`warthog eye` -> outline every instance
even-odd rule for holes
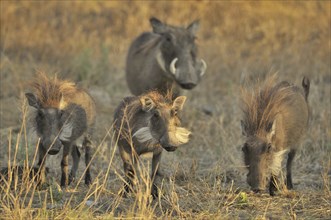
[[[166,33],[162,34],[164,37],[167,43],[168,41],[168,43],[172,42],[172,36],[170,34]]]
[[[154,118],[159,118],[160,116],[160,115],[159,111],[155,111],[153,115]]]
[[[39,118],[43,118],[44,117],[44,113],[41,109],[39,110],[38,111],[38,116]]]
[[[242,148],[242,151],[245,153],[249,152],[248,151],[248,145],[246,142]]]
[[[64,114],[64,110],[60,110],[59,113],[59,114],[61,118]]]
[[[272,147],[271,143],[267,143],[269,144],[264,145],[262,149],[263,153],[270,153],[272,148]]]

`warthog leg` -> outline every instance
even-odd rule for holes
[[[75,144],[72,149],[71,153],[73,160],[73,165],[71,169],[71,171],[69,177],[69,184],[74,181],[75,181],[76,175],[77,170],[78,168],[80,157],[81,155],[77,146]]]
[[[85,148],[85,162],[86,168],[85,179],[85,183],[86,185],[90,185],[92,181],[91,179],[90,168],[90,164],[92,156],[92,144],[91,140],[89,136],[86,136],[83,143],[83,147]]]
[[[294,159],[296,152],[293,148],[289,153],[288,156],[287,164],[286,167],[287,171],[286,180],[286,184],[288,189],[293,189],[292,176],[292,171],[291,173],[293,159]]]
[[[124,162],[124,169],[126,177],[126,183],[124,183],[124,186],[125,194],[131,192],[130,187],[132,187],[134,178],[135,176],[135,174],[132,164],[127,162]]]
[[[46,152],[42,144],[40,142],[38,149],[38,161],[39,173],[37,183],[38,181],[38,185],[45,183],[46,179],[45,165],[46,163]]]
[[[162,151],[153,154],[152,163],[152,189],[151,193],[154,199],[158,197],[158,189],[155,183],[155,181],[159,167],[161,157],[162,153]]]
[[[71,148],[70,144],[65,144],[63,148],[63,155],[61,163],[61,170],[62,174],[61,179],[61,187],[65,187],[64,188],[68,186],[68,158]]]

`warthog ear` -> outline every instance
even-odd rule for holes
[[[142,110],[146,112],[148,112],[155,108],[155,104],[153,100],[150,97],[144,96],[140,98],[140,101],[142,105]]]
[[[248,136],[247,129],[247,128],[243,120],[239,121],[241,122],[241,125],[242,135],[247,137]]]
[[[150,18],[150,23],[153,29],[153,32],[159,34],[164,32],[166,28],[166,25],[164,24],[158,19],[154,17]]]
[[[40,102],[37,98],[33,93],[26,93],[25,95],[28,101],[29,105],[37,109],[39,109],[41,106]]]
[[[186,96],[180,96],[178,97],[174,100],[172,108],[174,111],[178,111],[182,110],[186,100]]]
[[[194,36],[195,36],[197,31],[198,31],[200,24],[199,20],[196,20],[192,22],[187,28],[188,31]]]

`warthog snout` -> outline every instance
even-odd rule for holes
[[[166,151],[171,152],[175,151],[177,148],[178,147],[172,146],[166,146],[168,147],[163,147]]]
[[[194,88],[197,84],[191,83],[184,83],[179,85],[184,89],[185,89],[189,90]]]
[[[162,148],[169,152],[171,152],[177,150],[177,147],[176,146],[168,145],[170,144],[163,145],[161,141],[161,144]]]
[[[164,148],[166,151],[171,152],[172,152],[176,150],[177,148],[177,146],[172,146],[174,145],[169,144],[169,139],[166,137],[162,137],[160,141],[160,143],[163,149]]]
[[[43,144],[44,148],[48,150],[48,154],[52,155],[56,155],[61,149],[63,146],[62,142],[57,138],[54,140],[51,139],[47,141],[43,141]]]
[[[188,59],[181,59],[179,62],[178,58],[174,58],[171,63],[169,68],[171,73],[175,76],[177,83],[179,84],[181,88],[189,90],[194,88],[199,82],[202,75],[204,75],[207,66],[204,60],[202,58],[200,61],[195,64]]]
[[[59,139],[56,139],[56,140],[53,145],[48,145],[51,146],[48,152],[48,154],[53,155],[58,154],[61,149],[63,145]]]
[[[258,193],[265,190],[266,185],[267,181],[267,179],[265,178],[261,178],[257,175],[253,175],[250,173],[248,173],[247,176],[247,183],[250,185],[251,189],[254,193]]]
[[[58,153],[60,149],[51,149],[48,153],[48,154],[53,155],[59,154]]]

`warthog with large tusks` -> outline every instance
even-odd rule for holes
[[[152,167],[152,175],[154,180],[158,169],[162,151],[164,149],[168,151],[174,151],[178,146],[188,142],[190,133],[187,129],[180,127],[181,123],[178,114],[182,109],[186,99],[186,96],[179,96],[173,102],[171,97],[168,98],[154,91],[137,97],[126,97],[121,103],[117,109],[114,116],[114,127],[115,133],[118,138],[118,146],[120,154],[124,164],[124,169],[127,179],[127,183],[131,185],[135,175],[134,168],[135,155],[140,155],[149,152],[153,152]],[[158,196],[157,188],[153,182],[152,194],[154,198]],[[129,192],[129,185],[125,184],[125,193]]]
[[[180,88],[187,89],[192,89],[197,85],[204,74],[206,70],[207,66],[205,61],[197,58],[197,48],[195,42],[195,35],[199,26],[199,22],[195,21],[186,28],[167,25],[155,18],[151,18],[150,21],[153,29],[153,33],[149,32],[144,33],[134,40],[129,50],[126,63],[126,77],[129,88],[134,95],[140,95],[147,91],[156,89],[165,95],[169,89],[173,89],[174,97],[177,97],[180,93]]]
[[[79,88],[72,82],[60,80],[55,77],[50,79],[43,73],[39,73],[31,84],[33,93],[26,93],[26,97],[30,106],[36,109],[35,110],[32,118],[33,126],[40,140],[38,148],[39,158],[38,164],[40,168],[41,176],[41,182],[45,181],[44,173],[46,156],[47,154],[54,155],[58,153],[63,146],[63,157],[61,163],[62,176],[61,179],[61,186],[66,187],[75,177],[79,162],[80,156],[80,152],[78,148],[78,140],[82,137],[82,144],[85,149],[85,163],[86,165],[85,184],[91,184],[91,178],[89,166],[91,158],[91,141],[90,139],[95,121],[96,111],[94,102],[90,95],[85,91]],[[70,175],[68,173],[68,156],[70,152],[73,158],[73,163]]]
[[[276,76],[271,76],[261,86],[257,86],[250,92],[247,88],[242,90],[243,116],[241,123],[243,135],[247,137],[242,149],[244,156],[244,162],[248,169],[247,181],[253,191],[257,192],[265,189],[269,180],[269,191],[270,195],[274,195],[277,188],[277,177],[281,170],[281,164],[286,153],[288,153],[286,182],[287,188],[293,189],[291,170],[292,164],[300,139],[308,127],[309,109],[307,100],[309,92],[310,83],[307,78],[303,78],[302,84],[303,89],[284,81],[276,84]]]

